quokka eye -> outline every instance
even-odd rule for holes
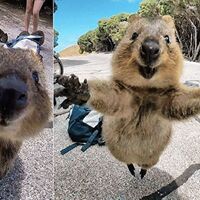
[[[32,77],[36,84],[37,83],[39,82],[39,76],[37,71],[35,71],[32,73]]]
[[[138,37],[138,33],[136,32],[134,32],[131,37],[131,41],[132,39],[133,41]]]
[[[167,44],[168,43],[169,44],[170,43],[170,39],[168,35],[165,35],[164,38]]]

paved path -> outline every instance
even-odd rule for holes
[[[92,199],[97,200],[137,200],[141,199],[156,200],[163,199],[160,197],[163,193],[169,191],[171,187],[174,191],[164,198],[164,200],[199,200],[200,198],[200,139],[200,124],[195,119],[191,119],[186,122],[174,124],[173,133],[173,137],[169,145],[161,157],[159,163],[150,170],[143,180],[131,176],[126,166],[115,159],[108,151],[106,147],[102,147],[94,146],[90,148],[83,154],[78,147],[62,157],[59,151],[68,145],[72,143],[67,134],[67,114],[56,118],[54,122],[54,129],[55,141],[54,145],[55,163],[55,194],[56,200],[77,200],[81,199],[88,200]],[[83,80],[85,78],[107,78],[110,73],[110,54],[91,54],[87,56],[71,57],[63,61],[65,68],[65,73],[69,74],[73,73],[79,76]],[[200,64],[186,62],[182,81],[189,80],[200,80]],[[177,186],[178,190],[174,190]],[[145,195],[149,197],[144,198]]]
[[[53,173],[53,129],[47,128],[38,136],[29,140],[25,141],[20,152],[18,157],[16,161],[14,169],[0,182],[0,200],[49,200],[53,199],[54,188]],[[16,8],[16,6],[11,6],[8,4],[0,2],[0,27],[3,31],[7,33],[10,39],[14,39],[23,29],[23,23],[24,11]],[[41,51],[43,58],[48,88],[51,97],[52,95],[53,70],[52,61],[52,52],[53,36],[52,23],[50,19],[42,18],[40,22],[40,29],[44,31],[46,39]]]

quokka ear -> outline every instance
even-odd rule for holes
[[[141,17],[140,16],[136,14],[133,14],[129,16],[128,23],[131,23],[135,21],[135,20],[139,20]]]
[[[176,29],[175,26],[174,19],[169,15],[165,15],[163,16],[162,17],[162,18],[169,26],[175,30]]]

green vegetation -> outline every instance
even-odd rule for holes
[[[58,47],[58,40],[59,32],[54,29],[54,49],[57,45]],[[54,11],[53,9],[54,13],[56,12],[58,8],[56,3],[54,0]]]
[[[54,49],[57,45],[58,47],[58,41],[57,43],[59,34],[54,28]]]
[[[172,0],[145,0],[141,3],[140,8],[140,10],[138,12],[139,15],[145,17],[151,17],[161,15],[173,15],[174,11],[174,1]]]
[[[159,16],[166,15],[170,15],[174,18],[177,31],[177,37],[179,41],[182,48],[184,54],[187,59],[194,61],[200,61],[200,5],[199,0],[144,0],[141,4],[138,13],[140,16],[147,17]],[[85,51],[89,53],[93,51],[97,52],[112,51],[120,41],[124,34],[128,23],[127,21],[130,15],[131,14],[122,14],[111,17],[110,19],[103,19],[98,22],[98,27],[94,30],[90,31],[83,35],[79,38],[78,43],[81,53]]]
[[[103,19],[98,22],[98,27],[94,30],[88,32],[80,37],[78,41],[78,44],[80,48],[81,53],[83,52],[87,52],[91,53],[93,51],[99,52],[112,51],[114,48],[119,42],[123,36],[125,32],[128,23],[127,21],[130,15],[131,14],[122,14],[111,17],[110,19]]]
[[[57,10],[57,5],[55,1],[54,2],[54,14]]]
[[[144,0],[140,7],[139,13],[140,15],[145,17],[161,15],[170,15],[174,18],[176,27],[176,33],[178,41],[179,41],[182,48],[184,54],[186,58],[192,61],[200,61],[200,1],[198,0]]]
[[[54,28],[53,30],[54,34],[54,48],[58,46],[58,37],[59,35],[58,30],[57,32]],[[55,13],[58,9],[58,7],[55,1],[54,2],[54,8],[53,12]]]

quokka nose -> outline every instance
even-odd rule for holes
[[[14,74],[10,74],[0,78],[0,109],[1,115],[9,116],[11,114],[9,113],[14,113],[15,111],[19,111],[27,106],[28,100],[28,96],[27,94],[28,88],[26,84],[18,75]]]
[[[144,41],[141,47],[140,52],[142,58],[146,64],[150,64],[156,60],[159,57],[160,53],[160,49],[159,44],[156,40],[150,39],[148,39]]]

